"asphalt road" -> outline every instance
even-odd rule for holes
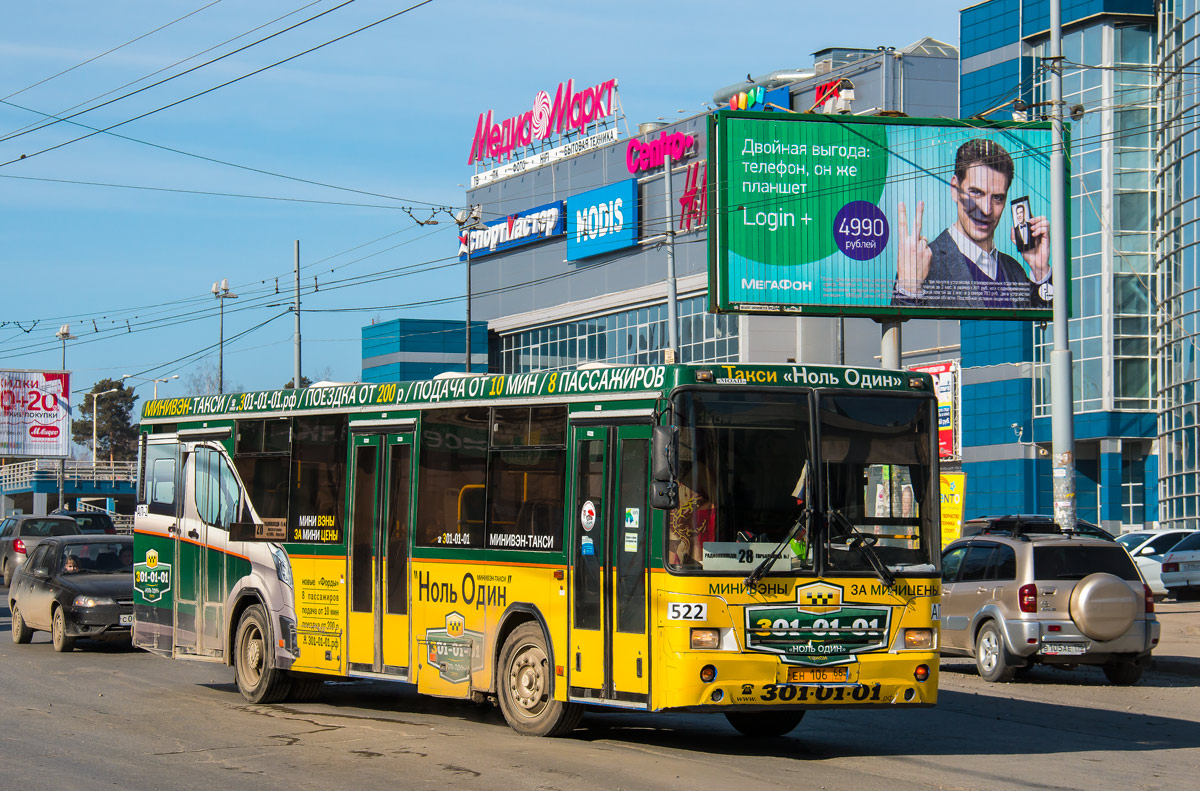
[[[124,645],[82,642],[73,654],[57,655],[41,632],[32,645],[12,645],[6,608],[0,611],[0,779],[8,789],[187,788],[321,790],[348,788],[574,790],[579,789],[888,789],[1192,789],[1200,766],[1200,679],[1152,672],[1131,689],[1108,686],[1099,670],[1035,670],[1026,680],[1006,686],[982,683],[969,662],[944,662],[941,705],[932,710],[811,712],[790,737],[756,742],[740,736],[721,717],[613,714],[591,714],[570,738],[551,740],[520,737],[509,729],[495,707],[417,697],[407,686],[372,682],[331,683],[318,703],[251,707],[238,694],[229,668],[219,665],[159,659]]]

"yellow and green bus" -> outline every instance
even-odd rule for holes
[[[406,682],[425,695],[495,701],[514,730],[533,735],[567,734],[592,705],[644,711],[721,713],[746,735],[778,735],[792,730],[809,708],[933,705],[936,701],[939,536],[936,403],[929,375],[861,367],[717,365],[583,366],[579,370],[505,375],[449,374],[430,380],[161,399],[143,405],[135,535],[135,645],[164,656],[231,664],[241,693],[252,702],[311,699],[325,679],[352,677]]]

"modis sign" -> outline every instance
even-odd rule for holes
[[[500,122],[494,121],[492,109],[480,114],[468,159],[468,165],[480,160],[493,160],[499,162],[511,159],[513,150],[545,141],[553,135],[583,131],[591,124],[615,113],[617,80],[610,79],[593,86],[576,91],[573,79],[559,84],[552,100],[548,91],[539,91],[530,110]]]
[[[569,198],[567,204],[567,250],[568,260],[576,260],[636,245],[638,220],[637,180],[632,178],[621,182],[585,192]]]
[[[560,235],[564,232],[564,201],[558,201],[539,206],[486,223],[486,228],[472,231],[458,237],[460,260],[466,260],[469,246],[469,256],[475,258]]]

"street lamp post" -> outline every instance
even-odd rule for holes
[[[477,204],[467,209],[459,210],[454,216],[455,221],[459,227],[461,240],[466,248],[466,306],[465,373],[471,373],[471,336],[472,332],[471,321],[472,292],[471,279],[471,246],[470,235],[471,231],[485,229],[486,225],[481,222],[482,206]]]
[[[70,323],[62,324],[55,337],[60,340],[62,344],[62,370],[66,373],[66,342],[69,340],[74,340],[78,338],[70,333]],[[58,467],[58,508],[62,510],[65,506],[65,458],[60,457]],[[65,402],[69,404],[69,392],[63,394]]]
[[[223,305],[225,299],[237,299],[238,295],[230,291],[227,279],[222,279],[219,284],[214,282],[210,292],[218,299],[220,307],[219,330],[219,351],[218,374],[218,394],[223,394]]]
[[[95,474],[95,469],[97,462],[97,437],[98,411],[97,406],[99,396],[111,394],[119,392],[120,388],[114,388],[109,390],[91,394],[93,398],[93,440],[92,445],[93,477]]]
[[[125,380],[133,378],[139,379],[145,382],[153,382],[154,386],[154,393],[153,398],[157,401],[157,388],[159,383],[164,383],[179,378],[178,374],[163,378],[136,377],[135,375],[127,374],[122,376],[122,380]]]

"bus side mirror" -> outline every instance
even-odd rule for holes
[[[676,426],[653,426],[651,449],[651,472],[650,503],[653,508],[668,509],[676,507],[678,503],[678,489],[675,479],[677,471],[678,445],[678,430]]]
[[[652,444],[651,448],[652,458],[651,470],[653,481],[660,482],[673,481],[676,475],[676,471],[678,451],[678,429],[673,426],[660,426],[653,426]]]

